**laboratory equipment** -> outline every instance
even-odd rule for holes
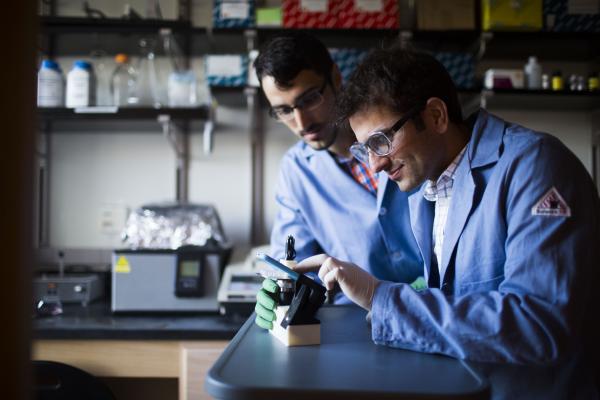
[[[57,299],[62,303],[79,303],[85,306],[102,296],[104,287],[101,275],[95,274],[69,274],[61,275],[51,274],[47,274],[34,279],[33,292],[34,290],[34,298],[38,303],[41,301],[46,303],[53,299]]]
[[[95,78],[92,66],[89,62],[82,60],[75,61],[72,69],[68,74],[66,88],[66,108],[86,107],[95,105]]]
[[[112,260],[112,288],[111,307],[113,312],[162,312],[181,311],[192,312],[207,311],[214,312],[218,311],[217,292],[223,270],[229,259],[232,247],[225,237],[215,208],[208,205],[169,203],[143,206],[133,211],[128,218],[122,239],[126,248],[113,250]]]
[[[117,249],[112,254],[112,281],[111,308],[113,312],[214,312],[218,311],[217,292],[223,270],[228,261],[232,249],[231,245],[221,245],[213,241],[204,246],[184,246],[178,249]]]
[[[223,315],[231,315],[248,316],[253,312],[255,305],[257,292],[261,289],[263,278],[259,273],[258,262],[255,255],[259,252],[264,252],[269,250],[270,245],[264,245],[258,247],[252,248],[243,262],[231,264],[226,267],[219,287],[218,294],[219,312]]]
[[[96,49],[91,51],[90,55],[91,63],[92,64],[95,78],[95,105],[100,106],[112,106],[113,104],[110,92],[110,87],[111,73],[109,65],[107,65],[107,61],[108,55],[104,50]]]
[[[542,69],[535,56],[530,56],[527,63],[524,68],[526,81],[526,85],[527,89],[538,90],[542,88]]]
[[[559,91],[563,90],[564,86],[564,83],[561,71],[557,70],[553,72],[551,82],[551,87],[553,91]]]
[[[37,103],[38,107],[60,107],[64,105],[64,79],[62,73],[58,64],[51,60],[43,60],[41,67],[38,73],[37,92]]]
[[[120,107],[137,104],[138,100],[136,91],[137,87],[136,83],[137,75],[135,70],[129,61],[129,57],[125,54],[121,53],[115,56],[115,61],[117,65],[111,77],[110,91],[113,105]]]
[[[311,324],[319,323],[314,316],[325,300],[326,296],[326,291],[325,287],[304,274],[295,271],[267,255],[263,253],[258,253],[257,258],[286,274],[289,278],[295,282],[295,293],[290,306],[289,310],[281,324],[282,328],[286,328],[290,325]]]
[[[139,43],[141,56],[135,68],[137,72],[136,97],[139,106],[149,106],[158,108],[161,107],[160,90],[159,86],[160,82],[158,78],[154,49],[155,45],[155,41],[144,38],[142,38]]]

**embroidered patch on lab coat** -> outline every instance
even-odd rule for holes
[[[554,186],[548,191],[541,198],[532,208],[532,215],[552,216],[571,217],[571,212],[570,208]]]

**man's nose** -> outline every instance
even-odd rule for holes
[[[293,112],[294,112],[294,120],[296,124],[296,125],[300,130],[304,130],[305,128],[311,124],[310,113],[304,111],[303,109],[296,107]]]
[[[388,164],[389,164],[389,160],[387,156],[379,156],[375,154],[371,151],[369,151],[369,165],[372,171],[376,173],[386,169]]]

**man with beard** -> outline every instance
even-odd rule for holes
[[[506,121],[482,109],[463,120],[456,88],[444,67],[432,55],[395,48],[372,52],[356,70],[338,97],[338,117],[348,121],[358,140],[351,148],[356,157],[368,163],[373,171],[386,173],[409,197],[410,223],[423,258],[428,288],[417,291],[405,284],[379,279],[351,262],[341,261],[337,256],[317,255],[298,264],[296,271],[317,270],[327,289],[338,283],[347,297],[371,313],[371,332],[373,341],[378,344],[429,353],[439,353],[469,361],[543,367],[546,375],[563,384],[552,388],[551,396],[533,395],[545,389],[533,380],[521,386],[506,382],[495,390],[513,393],[505,398],[599,398],[592,376],[598,362],[597,292],[600,226],[600,205],[597,189],[581,162],[555,137]]]
[[[363,163],[352,157],[348,147],[355,141],[354,136],[347,126],[336,126],[332,123],[334,102],[342,83],[340,71],[333,62],[327,48],[316,38],[304,33],[292,33],[274,38],[264,46],[254,64],[259,81],[270,106],[270,115],[288,127],[300,140],[285,155],[281,163],[276,198],[279,208],[271,235],[271,255],[276,258],[285,258],[284,246],[288,235],[293,235],[296,242],[295,248],[298,260],[323,252],[357,263],[370,273],[379,278],[399,282],[412,282],[422,274],[422,262],[412,233],[403,220],[408,218],[405,195],[392,183],[388,184],[386,174],[376,175]],[[271,329],[274,316],[272,304],[262,304],[258,299],[256,324],[267,329]],[[273,282],[266,281],[267,291],[276,289]],[[335,302],[348,301],[341,294]]]

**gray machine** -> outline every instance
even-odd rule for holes
[[[98,274],[52,274],[50,275],[43,275],[35,279],[33,287],[35,301],[54,299],[64,303],[80,303],[85,306],[101,296],[104,289],[103,280]]]
[[[167,249],[163,250],[153,249],[136,250],[126,249],[114,251],[112,257],[112,280],[111,307],[113,312],[218,312],[217,293],[223,270],[229,259],[232,247],[209,242],[204,246],[183,246],[175,250]]]

